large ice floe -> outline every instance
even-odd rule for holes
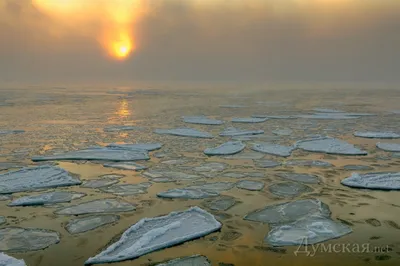
[[[271,230],[266,237],[264,241],[274,246],[287,246],[310,245],[341,237],[352,232],[352,229],[348,226],[342,223],[331,220],[329,217],[313,216],[309,216],[300,219],[290,224],[273,226]]]
[[[301,182],[299,183],[315,184],[319,183],[319,178],[316,176],[311,174],[299,173],[284,172],[282,173],[278,173],[277,176],[284,179],[292,181]]]
[[[7,205],[10,206],[29,206],[42,205],[60,203],[69,202],[75,199],[78,199],[83,197],[87,195],[85,193],[73,192],[60,191],[58,192],[52,192],[29,196],[22,197],[12,201],[12,202]]]
[[[306,199],[292,202],[282,203],[269,206],[249,214],[243,219],[253,221],[267,223],[270,225],[271,229],[265,238],[264,241],[273,246],[285,246],[305,244],[314,244],[343,236],[352,232],[351,228],[344,224],[334,221],[330,217],[330,211],[328,206],[319,200],[313,199]]]
[[[285,146],[277,144],[269,143],[257,143],[253,145],[252,149],[255,151],[268,154],[282,157],[286,157],[290,156],[295,147],[289,146]]]
[[[142,182],[144,183],[134,184],[119,184],[104,188],[100,188],[100,190],[107,193],[111,193],[118,196],[132,196],[141,194],[145,194],[147,193],[147,189],[153,184],[149,182]]]
[[[152,151],[157,150],[162,148],[162,144],[160,143],[133,143],[131,144],[110,144],[106,147],[117,148],[132,150],[137,150]]]
[[[213,136],[209,133],[200,131],[195,129],[189,128],[177,128],[173,129],[156,129],[154,132],[154,133],[164,135],[169,135],[185,137],[204,138],[213,138]]]
[[[254,162],[257,167],[264,168],[273,168],[281,165],[281,163],[280,162],[276,162],[276,161],[264,159],[265,160],[255,160]]]
[[[222,225],[216,220],[214,216],[198,207],[193,207],[187,210],[179,212],[171,212],[169,215],[152,218],[144,218],[126,230],[118,241],[108,247],[103,251],[95,256],[88,259],[85,263],[87,265],[105,263],[118,262],[136,258],[155,251],[166,248],[205,236],[220,229]]]
[[[62,215],[78,215],[96,213],[109,213],[135,211],[135,206],[130,203],[122,201],[115,199],[101,199],[97,200],[86,202],[76,205],[60,209],[54,212],[57,214]]]
[[[9,256],[4,253],[0,252],[0,266],[26,266],[24,260],[19,260],[13,257]]]
[[[232,118],[231,121],[233,123],[260,123],[264,122],[268,120],[268,118],[260,118],[248,117],[245,117],[241,118]]]
[[[183,120],[185,123],[195,124],[210,125],[219,125],[224,124],[224,121],[213,119],[209,118],[205,116],[185,116],[184,115]]]
[[[375,145],[380,149],[381,149],[385,151],[392,152],[400,152],[400,144],[392,143],[383,143],[379,142]]]
[[[320,152],[329,154],[348,155],[367,155],[367,152],[357,148],[353,145],[344,141],[338,139],[327,137],[323,137],[319,138],[313,138],[311,139],[298,141],[295,145],[296,147],[306,151],[315,152]]]
[[[113,223],[119,220],[119,216],[115,215],[100,215],[96,216],[90,216],[76,219],[69,221],[67,225],[65,227],[67,231],[71,234],[77,234],[93,230],[100,227],[108,224]]]
[[[211,264],[207,257],[199,255],[194,255],[192,256],[174,259],[163,263],[158,264],[155,266],[211,266]]]
[[[116,132],[127,131],[138,130],[142,129],[142,128],[135,126],[125,126],[116,125],[107,127],[103,128],[104,132]]]
[[[400,134],[398,134],[394,132],[388,132],[381,131],[383,132],[366,131],[362,132],[363,131],[358,131],[354,133],[354,136],[359,137],[366,138],[370,138],[389,139],[395,139],[400,138]]]
[[[173,189],[170,189],[166,191],[157,193],[157,196],[161,198],[168,198],[172,199],[176,198],[191,199],[201,199],[220,196],[218,192],[210,191],[203,190],[195,188],[177,188]]]
[[[222,136],[227,136],[232,137],[236,136],[253,135],[264,134],[264,131],[262,130],[250,130],[240,129],[232,127],[227,127],[229,128],[225,128],[219,135]]]
[[[54,231],[49,230],[28,228],[12,227],[9,227],[0,229],[0,251],[15,252],[23,252],[41,250],[46,248],[54,244],[57,244],[60,240],[59,233]]]
[[[47,188],[53,188],[57,187],[78,185],[82,183],[79,179],[72,176],[66,171],[63,169],[58,167],[47,165],[41,165],[43,166],[31,167],[23,168],[19,170],[7,172],[3,174],[0,174],[1,185],[0,186],[0,194],[8,194],[17,192],[30,191]]]
[[[232,197],[228,196],[221,196],[221,197],[209,199],[210,200],[205,200],[203,204],[205,207],[215,211],[225,211],[227,210],[236,204],[236,200]]]
[[[131,150],[123,148],[112,147],[95,147],[91,148],[80,150],[57,154],[45,156],[41,156],[33,157],[31,161],[39,161],[62,160],[95,160],[118,161],[130,161],[145,160],[149,160],[150,158],[147,151],[141,150]]]
[[[208,148],[204,150],[204,153],[207,155],[232,155],[238,153],[243,150],[246,146],[245,144],[240,141],[231,141],[224,143],[218,147],[212,148]]]
[[[341,183],[346,186],[357,188],[373,189],[384,190],[400,190],[400,172],[376,172],[374,173],[368,173],[364,174],[354,173],[349,177],[342,180]]]
[[[273,184],[268,187],[269,191],[276,196],[290,198],[298,196],[304,193],[307,193],[313,191],[313,189],[303,184],[295,182],[282,182],[284,183],[279,183]]]
[[[277,119],[294,119],[298,118],[296,116],[288,115],[252,115],[252,117],[256,118],[260,118]]]

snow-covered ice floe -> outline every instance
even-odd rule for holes
[[[0,174],[1,185],[0,186],[0,194],[8,194],[18,192],[31,191],[39,189],[48,188],[52,188],[64,186],[69,186],[78,185],[82,183],[79,179],[72,176],[66,171],[63,169],[58,167],[47,165],[43,165],[41,166],[33,167],[29,167],[23,168],[19,170],[7,172],[3,174]]]
[[[185,137],[204,138],[213,138],[213,136],[209,133],[200,131],[195,129],[189,128],[177,128],[173,129],[156,129],[154,132],[154,133],[164,135],[169,135]]]
[[[217,221],[213,215],[198,207],[193,207],[187,210],[179,212],[171,212],[169,215],[152,218],[144,218],[126,230],[118,241],[108,247],[103,251],[95,256],[88,259],[85,263],[87,265],[105,263],[118,262],[136,258],[149,253],[202,237],[211,233],[217,231],[222,227],[221,223]]]
[[[338,139],[327,137],[323,137],[319,138],[313,138],[311,139],[298,141],[295,145],[296,147],[306,151],[315,152],[320,152],[329,154],[346,155],[367,155],[367,152],[357,148],[353,145],[344,141]]]
[[[0,253],[0,266],[26,266],[24,260],[19,260],[13,257],[7,255],[1,252]]]
[[[149,160],[150,158],[147,151],[141,150],[131,150],[123,148],[111,147],[95,147],[82,150],[73,151],[64,153],[45,156],[41,156],[33,157],[31,161],[39,161],[62,160],[95,160],[118,161],[130,161],[145,160]]]
[[[217,147],[213,148],[208,148],[204,150],[204,153],[207,155],[232,155],[238,153],[243,150],[246,146],[245,144],[244,144],[240,141],[230,141],[225,143],[224,143]]]
[[[375,189],[382,190],[400,190],[400,172],[376,172],[374,173],[368,173],[364,174],[354,173],[349,177],[342,180],[341,183],[346,186],[357,188]]]
[[[219,125],[224,124],[224,121],[213,119],[209,118],[205,116],[185,116],[184,115],[183,120],[185,123],[195,124],[210,125]]]

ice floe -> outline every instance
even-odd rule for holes
[[[46,165],[41,166],[22,168],[22,169],[5,173],[0,175],[1,184],[0,189],[0,194],[8,194],[17,192],[30,191],[47,188],[53,188],[57,187],[78,185],[82,183],[79,179],[72,176],[66,171],[63,169],[58,167]]]
[[[4,224],[5,222],[6,224],[6,218],[4,216],[0,216],[0,225]]]
[[[365,165],[347,165],[343,166],[343,169],[350,171],[360,171],[373,170],[373,167]]]
[[[400,152],[400,144],[392,143],[381,143],[379,142],[375,145],[380,149],[381,149],[385,151],[394,152]]]
[[[152,151],[156,150],[161,149],[163,145],[160,143],[136,143],[132,144],[111,144],[107,145],[107,147],[124,149],[133,150],[137,150]]]
[[[123,184],[113,185],[109,187],[104,188],[100,188],[100,190],[107,193],[111,193],[115,195],[122,196],[131,196],[141,194],[145,194],[147,193],[147,189],[153,184],[149,182],[143,182],[145,183],[133,184]]]
[[[354,173],[349,177],[342,180],[341,183],[346,186],[357,188],[375,189],[382,190],[400,190],[400,172],[376,172],[374,173],[368,173],[364,174]]]
[[[296,173],[287,172],[283,173],[278,173],[277,176],[287,180],[289,180],[304,183],[311,184],[315,184],[319,183],[319,179],[318,177],[314,175],[301,173]]]
[[[19,260],[13,257],[9,256],[4,253],[0,252],[0,265],[3,266],[26,266],[25,261],[23,260]]]
[[[143,177],[144,176],[148,178],[153,182],[161,183],[172,182],[180,181],[195,180],[201,178],[201,176],[179,172],[171,171],[157,171],[151,170],[153,171],[148,171],[143,173]]]
[[[181,212],[171,212],[169,215],[152,218],[144,218],[126,230],[118,241],[108,247],[103,251],[85,262],[86,265],[95,264],[117,262],[136,258],[148,253],[173,246],[182,243],[205,236],[220,229],[222,225],[216,220],[214,216],[198,207],[193,207],[189,209]]]
[[[96,216],[90,216],[76,219],[69,221],[67,225],[65,227],[67,231],[71,234],[77,234],[93,230],[100,227],[108,224],[113,223],[119,220],[119,216],[115,215],[100,215]]]
[[[148,168],[147,166],[142,165],[132,162],[115,162],[113,163],[107,163],[102,166],[107,167],[114,168],[118,169],[127,170],[139,171],[144,170]]]
[[[45,156],[41,156],[33,157],[31,161],[38,161],[61,160],[95,160],[118,161],[130,161],[145,160],[149,160],[150,158],[147,151],[139,150],[132,150],[117,148],[109,148],[95,147],[82,150],[73,151],[64,153]]]
[[[253,145],[252,149],[255,151],[259,152],[273,155],[282,157],[286,157],[290,156],[295,147],[289,146],[285,146],[277,144],[269,143],[257,143]]]
[[[58,192],[53,192],[45,193],[37,195],[27,196],[16,199],[7,205],[10,206],[29,206],[42,205],[60,203],[69,202],[75,199],[78,199],[83,197],[87,195],[85,193],[73,192],[60,191]]]
[[[86,202],[76,205],[60,209],[55,212],[56,214],[65,215],[78,215],[96,213],[105,213],[124,212],[133,211],[136,209],[135,206],[127,202],[122,201],[115,199],[102,199]]]
[[[236,204],[236,200],[232,197],[226,196],[222,196],[218,198],[214,198],[204,201],[203,205],[207,208],[208,208],[215,211],[225,211],[227,210]]]
[[[248,117],[245,117],[241,118],[232,118],[231,121],[233,123],[260,123],[264,122],[268,120],[267,118],[260,118]]]
[[[228,166],[228,165],[224,163],[214,162],[209,162],[211,163],[206,163],[199,166],[193,168],[193,171],[198,172],[220,172],[225,170]]]
[[[198,189],[208,191],[219,192],[226,191],[232,189],[235,185],[235,183],[229,182],[209,182],[211,183],[206,183],[198,185],[193,185],[186,188],[191,189]]]
[[[157,129],[153,132],[157,134],[168,135],[178,136],[185,137],[204,138],[213,138],[213,136],[209,133],[200,131],[195,129],[189,128],[178,128],[174,129]]]
[[[251,116],[255,118],[259,118],[276,119],[294,119],[298,118],[296,116],[288,115],[253,115]]]
[[[242,181],[237,182],[236,187],[237,185],[237,188],[253,191],[258,191],[263,189],[264,188],[264,184],[263,182],[255,181],[246,180],[242,180]]]
[[[246,146],[245,144],[244,144],[240,141],[229,141],[217,147],[213,148],[208,148],[204,150],[204,153],[207,155],[232,155],[238,153],[243,150]]]
[[[225,129],[218,135],[223,136],[229,136],[231,137],[236,136],[253,135],[264,134],[264,131],[262,130],[248,130],[240,129],[232,127],[230,127]]]
[[[82,187],[85,188],[100,188],[110,186],[119,183],[119,180],[115,179],[105,178],[101,179],[95,179],[84,182],[84,184],[80,186]]]
[[[173,198],[193,199],[201,199],[220,196],[218,192],[210,191],[203,190],[195,188],[177,188],[173,189],[170,189],[166,191],[157,193],[157,196],[161,198],[168,198],[175,199]]]
[[[286,198],[296,197],[304,193],[307,193],[313,191],[313,189],[307,186],[300,183],[294,182],[284,182],[282,183],[278,183],[270,185],[268,188],[269,191],[276,196],[281,197],[288,197]]]
[[[291,223],[301,218],[313,215],[318,215],[326,217],[329,217],[330,213],[329,207],[325,204],[319,200],[313,199],[305,199],[291,202],[281,203],[273,205],[270,205],[262,209],[252,212],[244,217],[245,220],[267,223],[272,224],[278,224]]]
[[[273,246],[287,246],[310,245],[341,237],[352,232],[350,227],[342,223],[334,221],[327,217],[315,215],[316,216],[308,216],[289,224],[279,225],[273,226],[271,230],[265,238],[265,242]]]
[[[298,148],[302,149],[306,151],[315,152],[320,152],[329,154],[348,155],[367,155],[367,152],[357,148],[353,145],[344,141],[338,139],[327,137],[323,137],[321,138],[316,138],[305,140],[298,141],[295,145]]]
[[[39,229],[28,228],[12,227],[8,227],[0,229],[0,239],[3,241],[0,241],[0,251],[15,252],[20,252],[35,251],[44,249],[54,244],[57,244],[60,240],[59,233],[51,230]]]
[[[268,160],[264,159],[265,160],[255,160],[254,162],[257,167],[264,168],[272,168],[282,165],[280,164],[282,163],[271,160]]]
[[[213,119],[211,119],[205,116],[184,116],[183,119],[184,122],[194,124],[211,125],[219,125],[224,124],[224,121]]]
[[[328,167],[332,167],[334,166],[330,163],[325,161],[315,160],[302,160],[298,159],[300,160],[294,160],[288,161],[284,164],[290,166],[298,166],[317,167],[322,167],[324,168]]]
[[[283,136],[289,136],[294,132],[290,129],[276,129],[278,130],[273,130],[272,133],[276,135]]]
[[[378,132],[366,131],[364,132],[358,131],[354,133],[354,136],[359,137],[366,138],[370,138],[389,139],[395,139],[400,138],[400,134],[398,134],[394,132]]]
[[[211,264],[207,257],[199,255],[196,255],[192,256],[180,258],[179,258],[168,261],[164,263],[157,264],[156,266],[211,266]]]

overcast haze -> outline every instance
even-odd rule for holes
[[[18,82],[33,83],[48,82],[157,81],[163,80],[208,81],[232,81],[337,82],[400,82],[400,0],[230,0],[148,0],[142,2],[140,12],[132,9],[133,18],[128,26],[131,31],[136,48],[126,60],[118,61],[108,55],[99,39],[105,30],[115,27],[114,21],[105,15],[113,1],[109,0],[107,4],[90,5],[93,1],[85,1],[87,6],[67,14],[60,14],[58,10],[45,10],[35,5],[29,0],[0,0],[0,83]],[[138,0],[114,0],[120,3]],[[129,4],[126,9],[134,8]],[[55,2],[60,0],[46,0]]]

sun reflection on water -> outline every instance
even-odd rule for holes
[[[132,114],[128,104],[127,100],[124,99],[120,102],[118,110],[116,112],[119,118],[123,120],[128,118]]]

